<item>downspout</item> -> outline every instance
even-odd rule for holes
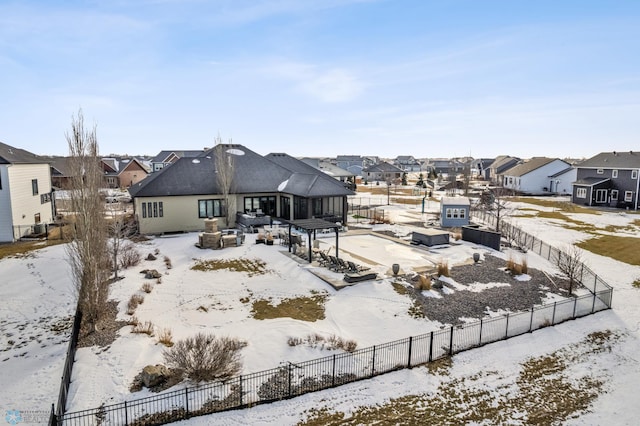
[[[637,177],[636,181],[637,181],[636,189],[635,206],[635,210],[639,209],[638,208],[638,192],[640,189],[640,169],[637,169]]]

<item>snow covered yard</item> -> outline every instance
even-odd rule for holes
[[[279,366],[282,361],[298,362],[325,356],[332,352],[304,345],[290,346],[287,340],[317,334],[351,340],[364,347],[439,329],[442,324],[409,314],[414,301],[396,291],[388,274],[391,263],[400,263],[405,273],[431,265],[442,257],[440,253],[397,246],[391,250],[376,236],[365,235],[340,239],[341,254],[365,257],[381,279],[348,287],[338,291],[310,272],[315,267],[292,260],[280,246],[255,245],[250,234],[243,246],[219,251],[200,250],[195,247],[196,233],[155,239],[139,245],[142,256],[158,251],[157,259],[125,271],[125,278],[112,286],[112,298],[118,301],[118,320],[128,320],[127,303],[133,294],[144,296],[144,302],[134,310],[139,322],[152,321],[157,336],[131,333],[131,326],[123,326],[117,339],[107,347],[79,348],[69,402],[69,412],[151,395],[147,390],[131,393],[128,389],[144,365],[162,362],[163,345],[158,343],[158,333],[169,328],[175,341],[203,330],[242,339],[250,343],[243,351],[243,374]],[[639,291],[631,283],[640,277],[640,268],[587,253],[587,263],[615,288],[613,310],[456,355],[450,361],[379,376],[372,379],[278,403],[189,420],[189,424],[294,424],[307,420],[312,424],[369,423],[376,419],[411,419],[410,415],[438,419],[444,414],[462,421],[525,424],[535,419],[556,418],[552,407],[562,407],[564,421],[579,424],[634,424],[639,411],[632,403],[634,386],[640,378],[637,357],[639,316],[636,309]],[[0,260],[0,276],[21,277],[12,282],[22,287],[2,285],[4,300],[23,301],[20,315],[32,325],[39,317],[67,319],[74,312],[63,248],[54,247],[33,253],[33,258]],[[46,410],[55,402],[66,345],[57,344],[55,354],[32,345],[31,355],[20,356],[22,348],[8,348],[1,366],[15,386],[3,391],[3,401],[14,401],[5,409]],[[324,317],[309,322],[286,317],[261,320],[253,319],[255,302],[268,302],[274,306],[289,299],[319,297],[324,300]],[[577,241],[575,232],[552,221],[518,218],[518,224],[541,239],[559,245]],[[257,274],[227,270],[201,271],[191,269],[199,261],[216,260],[253,259],[265,262]],[[450,250],[451,264],[467,261],[478,248],[465,243]],[[399,218],[421,219],[415,208],[388,206]],[[531,268],[554,269],[531,253],[526,259]],[[503,287],[499,283],[467,284],[469,291]],[[161,281],[145,279],[140,269],[158,269]],[[399,234],[410,232],[400,223],[378,226]],[[617,216],[613,223],[622,227],[633,223],[634,215]],[[50,295],[44,291],[37,275],[45,271]],[[25,381],[24,377],[39,377],[41,384]],[[18,329],[17,317],[10,317],[11,327]],[[151,285],[149,294],[141,288],[146,282]],[[602,215],[602,222],[611,223],[610,215]],[[461,284],[453,280],[451,286],[455,292]],[[332,245],[332,239],[323,239],[323,245]],[[572,395],[581,400],[569,405]],[[171,268],[167,267],[164,256],[170,259]],[[466,403],[454,395],[465,395]],[[588,218],[595,223],[600,216]]]

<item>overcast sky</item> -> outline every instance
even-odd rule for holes
[[[345,154],[428,157],[492,157],[503,154],[518,156],[589,157],[603,151],[640,150],[640,1],[534,0],[122,0],[67,1],[0,0],[0,141],[39,154],[67,154],[65,135],[80,107],[88,124],[96,124],[101,154],[155,154],[164,149],[197,149],[213,145],[216,134],[260,153],[283,152],[296,156],[333,156]]]

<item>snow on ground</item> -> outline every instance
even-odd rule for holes
[[[328,355],[326,351],[287,344],[288,337],[302,337],[315,333],[353,339],[362,347],[436,330],[439,325],[407,315],[411,301],[393,290],[386,277],[392,263],[399,263],[405,272],[436,263],[446,255],[451,265],[468,260],[478,247],[462,243],[454,249],[427,250],[400,245],[378,236],[350,235],[339,240],[340,254],[371,267],[383,278],[337,290],[309,272],[312,266],[292,260],[281,246],[256,245],[249,234],[243,246],[217,251],[196,249],[196,233],[155,239],[139,245],[143,256],[158,249],[159,258],[124,272],[125,278],[112,286],[111,297],[120,302],[118,319],[127,319],[126,304],[132,293],[144,294],[146,301],[135,310],[139,321],[153,321],[157,331],[170,327],[175,341],[203,330],[248,340],[249,346],[243,350],[244,374],[278,366],[283,361],[301,361]],[[533,357],[551,354],[581,342],[592,331],[612,330],[624,336],[609,352],[587,354],[573,361],[571,371],[605,380],[605,390],[596,400],[590,412],[579,414],[570,424],[636,424],[640,409],[635,402],[635,390],[640,379],[639,309],[640,291],[630,284],[640,277],[640,268],[585,252],[585,262],[615,289],[612,310],[455,355],[447,377],[433,375],[424,368],[405,370],[289,400],[190,420],[187,424],[294,424],[306,418],[308,410],[322,408],[349,413],[361,406],[381,404],[405,394],[435,396],[440,383],[488,371],[481,385],[494,392],[505,387],[515,393],[515,381],[521,364]],[[73,313],[73,297],[62,245],[35,252],[31,258],[0,260],[0,293],[2,299],[0,367],[3,385],[0,389],[1,408],[7,410],[49,410],[51,402],[56,402],[67,337],[45,331]],[[132,381],[145,365],[161,362],[163,348],[154,337],[132,334],[127,325],[109,348],[84,348],[78,349],[68,409],[72,411],[147,396],[149,391],[128,393]],[[284,299],[317,294],[326,295],[326,318],[311,323],[284,318],[258,321],[252,318],[249,300],[271,300],[274,304]],[[588,238],[585,234],[539,218],[517,218],[517,224],[543,241],[558,247]],[[265,260],[268,273],[250,277],[245,273],[225,271],[205,272],[190,270],[196,259],[253,258]],[[383,206],[394,224],[376,228],[406,235],[412,230],[394,221],[423,221],[420,206]],[[600,228],[629,225],[638,215],[616,212],[582,216],[578,219]],[[148,295],[139,289],[145,281],[140,269],[155,268],[164,275]],[[529,267],[554,270],[540,258],[532,254],[526,256]],[[322,238],[322,249],[331,248],[334,238]],[[169,256],[173,268],[167,270],[162,256]]]

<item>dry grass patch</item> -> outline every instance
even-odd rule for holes
[[[632,286],[635,288],[639,288],[640,290],[640,279],[636,279],[632,284]]]
[[[322,350],[330,350],[328,351],[339,349],[349,352],[355,352],[358,343],[353,340],[347,340],[335,335],[325,337],[316,333],[314,334],[310,334],[303,338],[291,337],[288,340],[288,345],[293,347],[303,345],[313,348],[318,348]]]
[[[170,328],[165,328],[159,333],[158,338],[158,342],[166,346],[167,347],[172,347],[174,344],[172,340],[172,332]]]
[[[303,321],[313,322],[325,319],[325,312],[324,303],[328,295],[322,294],[315,294],[311,296],[288,299],[282,300],[279,304],[273,305],[270,300],[258,300],[253,302],[252,307],[252,314],[254,318],[259,320],[281,318],[286,317]]]
[[[437,375],[442,379],[437,390],[428,394],[407,395],[379,405],[356,407],[348,413],[331,410],[330,400],[318,407],[305,412],[307,417],[300,425],[406,424],[411,425],[434,424],[507,424],[548,425],[562,424],[588,411],[603,389],[603,382],[588,369],[569,370],[577,362],[587,365],[594,361],[588,355],[598,353],[607,356],[619,336],[607,331],[593,333],[577,344],[568,345],[553,353],[525,361],[515,381],[502,377],[501,371],[486,371],[461,377],[448,378],[452,358],[446,358],[427,364],[430,374]],[[486,384],[490,382],[495,383],[489,390]]]
[[[562,200],[546,199],[541,199],[526,197],[516,197],[511,200],[517,202],[521,202],[525,203],[549,208],[553,208],[564,212],[573,213],[577,213],[594,214],[596,215],[601,214],[596,210],[580,206],[576,204],[566,201]]]
[[[154,335],[154,331],[155,327],[151,321],[147,321],[143,323],[139,322],[135,325],[133,327],[131,331],[132,333],[141,334],[146,334],[151,337],[155,336]]]
[[[7,258],[16,257],[14,258],[26,257],[32,254],[33,251],[52,246],[54,246],[66,242],[62,240],[46,240],[44,241],[30,241],[0,244],[0,259],[7,257]]]
[[[266,274],[270,272],[270,270],[266,268],[266,264],[264,261],[257,259],[245,259],[242,258],[238,259],[221,259],[205,260],[195,259],[196,264],[190,268],[193,270],[206,272],[210,271],[223,270],[228,270],[236,272],[245,272],[250,276]]]
[[[640,265],[640,251],[637,249],[640,243],[640,238],[623,236],[605,235],[601,235],[582,242],[576,243],[577,246],[596,254],[612,258],[619,261],[632,265]]]

